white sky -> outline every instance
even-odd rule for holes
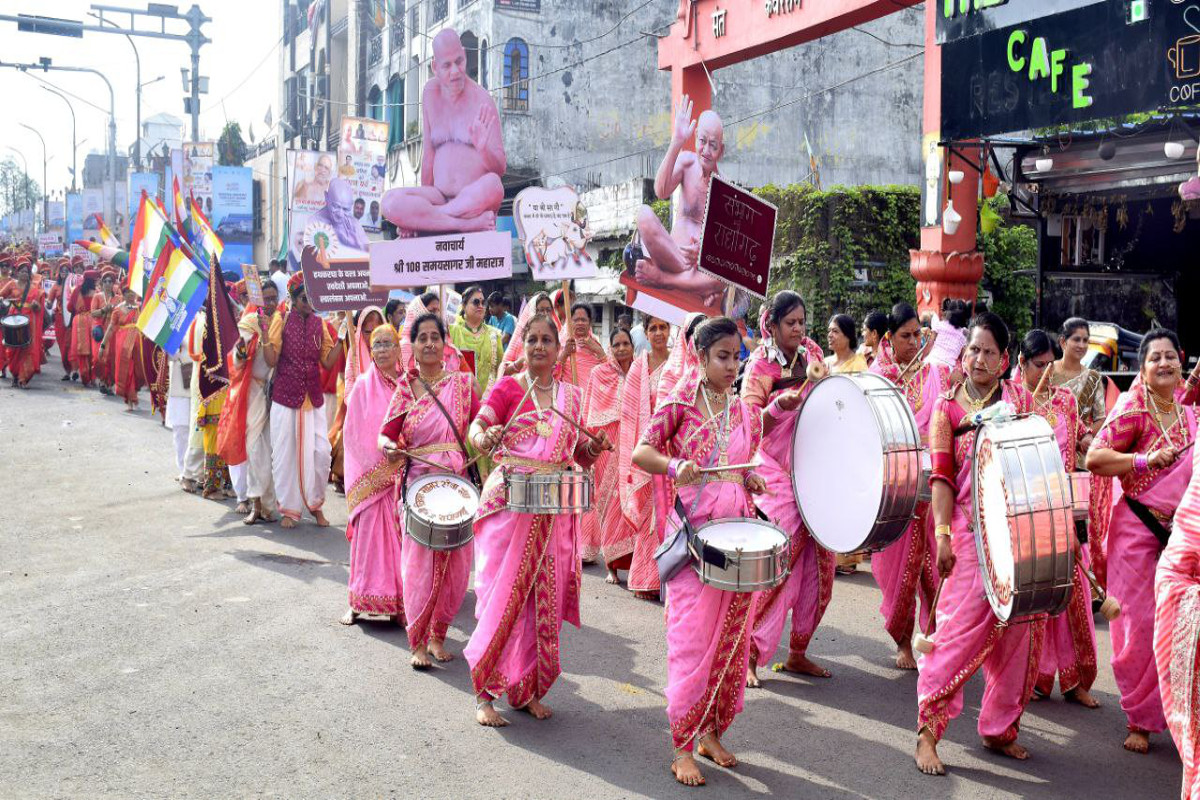
[[[227,120],[240,122],[247,143],[250,124],[259,142],[268,130],[263,118],[271,106],[273,122],[278,121],[278,45],[281,33],[280,0],[181,0],[177,5],[182,14],[195,2],[212,20],[201,29],[211,41],[200,49],[200,73],[210,78],[208,95],[201,95],[200,140],[216,140]],[[42,88],[36,79],[12,68],[0,68],[0,161],[11,156],[19,165],[21,161],[6,145],[24,153],[32,177],[41,183],[42,147],[36,135],[19,125],[23,123],[36,127],[46,141],[49,158],[48,183],[52,194],[70,186],[71,118],[64,101]],[[136,138],[135,67],[133,50],[126,36],[85,31],[82,39],[18,32],[15,22],[0,21],[0,62],[30,63],[49,56],[55,64],[92,67],[107,75],[115,90],[118,153],[124,153]],[[190,117],[184,114],[181,68],[190,67],[190,50],[186,43],[134,37],[141,59],[142,83],[162,75],[164,79],[142,89],[142,120],[164,111],[184,120],[184,141],[190,137]],[[81,188],[84,157],[88,152],[103,152],[107,134],[109,94],[100,77],[90,74],[38,70],[37,76],[99,107],[68,97],[75,108]],[[34,14],[97,23],[87,15],[93,4],[144,9],[147,0],[0,0],[0,14]],[[128,16],[106,13],[105,17],[127,28]],[[187,32],[186,21],[170,23],[168,32]],[[152,18],[141,17],[137,27],[144,29],[153,24]]]

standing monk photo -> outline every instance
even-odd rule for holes
[[[698,264],[708,190],[712,175],[718,171],[718,162],[724,153],[723,124],[717,112],[706,110],[693,120],[693,102],[685,94],[675,118],[671,142],[655,177],[654,188],[658,199],[670,199],[677,188],[681,188],[681,199],[669,234],[650,206],[642,206],[637,216],[637,227],[644,253],[636,264],[636,280],[649,287],[685,293],[701,300],[714,313],[720,313],[720,302],[726,286],[723,282],[699,272]],[[682,149],[694,132],[696,149],[687,153]]]
[[[387,191],[382,200],[383,216],[402,230],[415,233],[438,233],[494,230],[498,210],[505,193],[501,179],[507,164],[496,105],[489,93],[467,75],[465,50],[454,29],[443,29],[433,40],[433,78],[428,81],[422,97],[423,143],[420,186]]]

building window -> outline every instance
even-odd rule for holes
[[[509,40],[505,47],[504,56],[503,89],[504,110],[509,111],[525,112],[529,110],[529,54],[528,45],[521,39],[515,38]]]
[[[403,143],[405,138],[405,105],[405,80],[397,76],[393,76],[389,82],[387,92],[387,111],[386,118],[389,124],[389,149]]]
[[[474,81],[478,82],[479,66],[479,55],[478,38],[470,31],[465,31],[460,36],[460,41],[465,51],[466,63],[466,70],[469,78]]]
[[[372,119],[379,121],[383,121],[385,117],[383,109],[383,93],[379,86],[373,86],[368,94],[367,101],[367,116]]]
[[[449,0],[432,0],[429,6],[430,15],[429,13],[428,26],[430,27],[446,19],[448,15],[449,5]]]
[[[479,54],[479,79],[478,81],[483,88],[488,88],[489,83],[488,62],[488,42],[485,38],[480,41]]]

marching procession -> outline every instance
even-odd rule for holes
[[[665,606],[666,700],[675,778],[689,787],[705,783],[697,755],[724,769],[737,767],[725,735],[782,641],[788,654],[776,670],[829,679],[810,643],[835,593],[838,557],[866,553],[881,596],[879,623],[896,644],[895,669],[917,669],[915,764],[929,776],[946,772],[937,744],[963,708],[962,687],[981,668],[985,685],[977,730],[985,748],[1018,760],[1030,755],[1017,738],[1025,706],[1056,691],[1084,709],[1099,705],[1090,691],[1099,671],[1094,613],[1106,619],[1113,640],[1112,668],[1127,721],[1124,749],[1146,753],[1154,735],[1169,729],[1184,761],[1184,786],[1196,788],[1194,753],[1200,484],[1193,470],[1200,368],[1185,376],[1178,338],[1162,328],[1141,339],[1138,376],[1128,391],[1106,393],[1107,379],[1081,365],[1089,323],[1070,318],[1056,335],[1034,329],[1017,341],[999,316],[954,300],[926,324],[906,302],[883,313],[883,335],[849,324],[843,334],[864,370],[845,369],[813,341],[804,298],[781,290],[761,306],[759,339],[729,318],[692,314],[678,328],[648,315],[598,342],[586,303],[567,308],[563,291],[529,297],[504,334],[504,303],[475,287],[463,291],[461,313],[447,320],[436,292],[350,314],[316,315],[298,273],[279,287],[265,275],[261,306],[248,302],[243,281],[231,281],[222,300],[236,313],[236,343],[224,354],[229,381],[206,398],[200,392],[215,313],[199,313],[177,356],[168,359],[132,326],[139,306],[120,269],[41,259],[25,248],[3,253],[4,367],[14,389],[37,389],[41,368],[57,346],[65,380],[119,396],[132,411],[143,388],[174,435],[180,486],[214,500],[235,499],[245,523],[326,524],[326,490],[345,495],[350,570],[345,624],[381,615],[406,629],[414,671],[465,657],[480,726],[507,726],[499,701],[540,721],[552,715],[547,697],[561,672],[562,625],[582,625],[580,571],[593,562],[605,567],[609,584]],[[447,632],[465,603],[476,621],[461,655],[447,647]]]

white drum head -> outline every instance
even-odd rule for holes
[[[777,528],[764,522],[740,519],[718,522],[705,526],[697,533],[704,542],[725,552],[731,552],[737,549],[749,552],[759,552],[768,551],[786,544],[786,535]]]
[[[875,525],[883,494],[883,448],[879,427],[862,386],[848,377],[833,375],[822,380],[807,397],[799,415],[792,454],[794,490],[805,524],[822,545],[837,552],[853,552],[863,545]]]
[[[432,524],[457,525],[472,519],[478,510],[480,497],[475,487],[469,480],[455,475],[434,474],[421,477],[409,484],[405,499],[407,507],[420,518]]]
[[[4,317],[2,323],[5,327],[18,328],[22,328],[30,324],[29,317],[19,314],[15,314]]]
[[[1008,619],[1012,611],[1016,575],[1003,466],[1000,455],[989,437],[989,429],[985,426],[979,433],[980,440],[977,445],[973,488],[979,505],[980,541],[986,551],[980,555],[985,576],[985,583],[989,583],[994,609],[1001,620]]]

